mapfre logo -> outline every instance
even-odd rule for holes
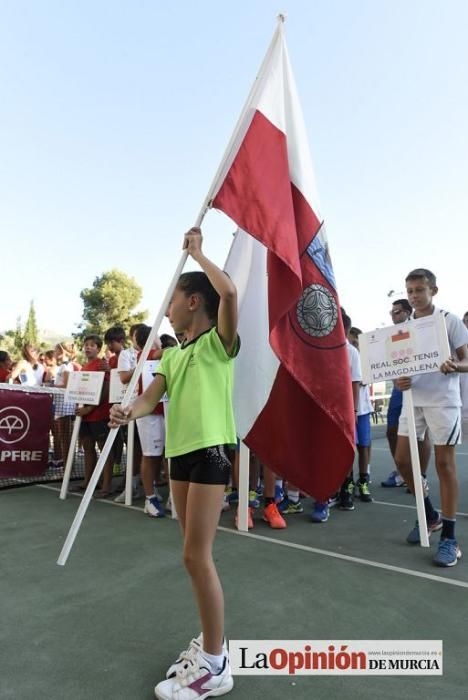
[[[28,433],[30,426],[30,419],[28,414],[21,408],[14,406],[8,406],[0,409],[0,442],[7,444],[13,444],[22,440]]]

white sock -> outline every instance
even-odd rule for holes
[[[282,487],[283,485],[283,480],[281,479],[276,479],[275,483],[276,485],[277,486]]]
[[[288,489],[288,496],[289,500],[293,501],[294,503],[298,502],[299,498],[299,490],[294,490]]]
[[[207,661],[210,667],[213,674],[218,674],[222,670],[224,662],[224,654],[218,655],[214,655],[210,654],[203,650],[202,649],[202,654],[203,658]]]

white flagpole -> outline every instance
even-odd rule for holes
[[[128,423],[127,434],[127,452],[126,454],[127,458],[126,469],[125,492],[125,505],[130,506],[132,505],[133,475],[134,440],[135,430],[135,421],[133,420]]]
[[[240,441],[239,463],[238,504],[238,523],[237,530],[244,532],[248,532],[248,510],[249,488],[249,471],[250,451],[244,442]]]
[[[282,36],[282,25],[285,17],[281,15],[278,18],[278,25],[245,104],[225,152],[196,221],[195,226],[200,226],[215,194],[231,163],[234,149],[238,142],[245,118],[254,96],[259,87],[261,79],[275,47],[276,43]],[[85,515],[94,491],[116,436],[117,429],[113,428],[110,431],[92,476],[74,519],[56,564],[65,565]],[[151,332],[143,349],[137,366],[130,381],[122,404],[123,408],[128,407],[147,358],[165,314],[186,261],[188,253],[184,250],[154,323]]]
[[[426,524],[426,520],[424,504],[424,498],[422,481],[420,467],[419,453],[418,449],[412,390],[409,389],[403,392],[405,412],[407,418],[410,448],[412,470],[420,535],[420,545],[423,547],[429,547],[429,539]]]
[[[65,500],[67,496],[68,488],[75,455],[75,449],[78,438],[81,421],[82,420],[80,416],[76,416],[74,423],[71,439],[64,472],[60,495],[60,499]]]

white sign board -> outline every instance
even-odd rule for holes
[[[142,387],[144,392],[153,381],[157,366],[159,365],[160,360],[149,360],[145,361],[142,373]]]
[[[74,402],[80,404],[95,405],[99,405],[105,373],[101,371],[93,371],[91,372],[81,371],[69,373],[68,382],[65,393],[65,402]]]
[[[128,384],[123,384],[120,379],[119,371],[116,367],[115,369],[111,369],[110,374],[109,403],[122,403],[125,396],[126,391],[128,387]],[[132,400],[136,399],[138,395],[138,389],[136,386]]]
[[[450,354],[444,315],[438,313],[430,316],[410,320],[400,324],[377,329],[359,336],[359,345],[363,380],[366,384],[439,371],[440,365],[449,358]]]

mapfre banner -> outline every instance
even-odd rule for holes
[[[46,471],[48,460],[49,432],[51,426],[52,412],[52,396],[48,394],[25,393],[21,391],[0,390],[0,478],[22,476],[38,476]]]

